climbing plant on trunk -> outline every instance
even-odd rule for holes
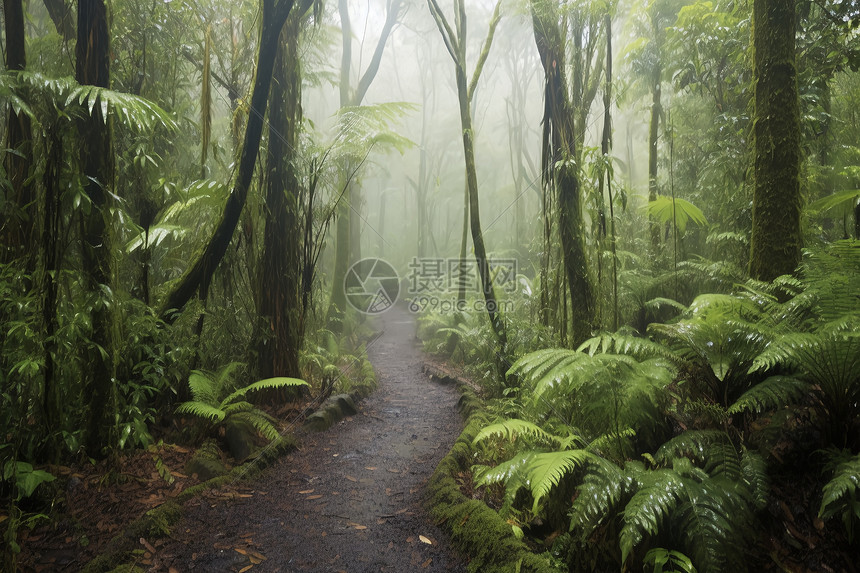
[[[302,119],[301,94],[301,73],[298,55],[299,37],[304,15],[313,0],[304,0],[301,6],[291,14],[282,32],[273,74],[269,111],[269,131],[265,187],[266,217],[256,308],[265,326],[258,347],[258,376],[263,379],[278,376],[298,377],[300,373],[298,362],[304,323],[304,309],[301,303],[301,254],[302,244],[298,230],[300,226],[300,185],[297,173],[298,150]]]
[[[572,330],[573,341],[576,345],[589,337],[596,321],[595,290],[589,268],[582,214],[581,188],[577,163],[577,136],[574,123],[574,106],[570,97],[566,74],[566,45],[562,18],[555,0],[533,0],[531,7],[535,39],[545,74],[545,102],[543,124],[542,169],[544,184],[553,190],[557,201],[559,232],[566,280],[569,292],[573,317]]]

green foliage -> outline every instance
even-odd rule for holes
[[[683,199],[663,196],[659,196],[653,201],[649,201],[647,208],[649,216],[658,221],[661,225],[670,224],[677,227],[678,231],[682,234],[686,231],[687,224],[691,221],[697,225],[706,226],[708,222],[701,210],[690,202]]]
[[[198,370],[192,371],[188,381],[193,400],[182,403],[176,409],[176,413],[186,413],[203,419],[211,430],[233,419],[248,422],[265,438],[272,442],[281,437],[275,425],[276,420],[244,399],[247,393],[267,389],[291,388],[308,385],[305,381],[293,378],[279,377],[260,380],[234,390],[233,383],[234,373],[244,365],[235,362],[229,364],[216,373],[208,373]]]
[[[179,128],[171,116],[157,105],[141,97],[90,85],[81,85],[71,78],[51,78],[40,73],[26,72],[5,72],[0,78],[3,89],[13,91],[25,88],[55,102],[58,107],[70,111],[76,106],[83,113],[91,115],[98,104],[101,113],[100,117],[105,121],[111,116],[124,125],[142,131],[151,131],[157,127],[163,127],[174,131]],[[38,121],[40,119],[37,114],[30,112],[31,116]],[[24,112],[30,108],[21,108]]]
[[[682,553],[674,550],[667,550],[663,548],[653,548],[645,555],[644,562],[645,565],[653,566],[653,573],[675,572],[690,573],[696,573],[696,569],[689,558]]]
[[[833,476],[824,486],[822,492],[822,500],[818,514],[821,519],[828,519],[839,515],[845,527],[849,541],[853,542],[860,520],[860,480],[860,454],[852,455],[845,451],[832,451],[829,455],[829,465],[833,472]]]
[[[668,361],[659,357],[638,360],[628,355],[606,353],[590,355],[583,352],[560,349],[546,349],[529,354],[514,363],[509,373],[524,379],[530,391],[527,407],[531,415],[540,417],[551,416],[562,422],[582,429],[592,439],[604,434],[624,432],[628,428],[636,428],[639,440],[645,443],[654,442],[665,430],[666,421],[662,412],[669,397],[666,390],[674,376],[674,369]],[[634,345],[632,340],[619,341],[643,350],[647,345]]]
[[[3,470],[3,479],[14,484],[16,491],[16,501],[32,496],[38,486],[44,483],[54,481],[55,476],[43,470],[37,470],[29,463],[21,461],[12,461],[10,460],[5,463]]]

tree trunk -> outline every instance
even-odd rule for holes
[[[585,236],[581,208],[580,184],[577,171],[575,141],[576,135],[565,75],[565,48],[555,9],[546,2],[532,2],[535,40],[545,73],[545,104],[542,165],[545,184],[555,187],[558,204],[559,232],[566,280],[571,300],[572,328],[571,333],[574,346],[589,337],[595,324],[596,312],[594,288],[590,274],[585,243]]]
[[[349,162],[345,162],[343,172],[346,187],[339,204],[337,212],[335,265],[332,280],[332,290],[326,318],[330,328],[340,328],[339,323],[345,310],[346,300],[343,290],[344,281],[350,262],[356,262],[361,256],[360,242],[361,220],[359,213],[361,201],[360,188],[353,179],[354,166]],[[385,22],[369,65],[360,78],[357,86],[353,92],[350,78],[352,59],[352,31],[347,0],[338,0],[338,9],[341,21],[342,45],[342,53],[340,75],[340,106],[344,107],[361,105],[368,89],[377,74],[386,43],[397,20],[402,0],[390,0],[387,10]]]
[[[250,112],[246,126],[244,144],[241,152],[237,176],[227,200],[221,220],[206,247],[181,278],[162,306],[161,315],[167,320],[172,320],[197,291],[205,298],[214,273],[223,257],[232,238],[245,204],[252,179],[260,145],[269,92],[280,32],[292,8],[293,0],[262,0],[263,9],[261,34],[255,79],[251,99]]]
[[[471,105],[476,87],[491,46],[496,28],[500,19],[500,0],[496,5],[486,39],[471,79],[467,84],[466,65],[466,14],[463,0],[455,1],[456,19],[456,32],[451,29],[435,0],[428,0],[428,4],[454,62],[466,169],[466,187],[468,195],[468,212],[471,234],[477,267],[486,309],[491,325],[500,345],[501,362],[506,365],[506,330],[498,306],[483,237],[479,211],[478,184],[474,149]]]
[[[802,201],[799,178],[800,168],[800,122],[795,47],[795,0],[755,0],[753,22],[755,100],[754,132],[755,146],[753,217],[751,243],[750,274],[755,279],[769,281],[780,275],[793,273],[800,262],[802,241],[801,230]]]
[[[53,22],[58,33],[62,36],[64,40],[69,41],[75,37],[75,29],[72,20],[72,14],[70,9],[66,4],[65,0],[44,0],[44,3],[50,17]]]
[[[301,243],[295,230],[299,228],[299,182],[296,172],[297,148],[302,119],[301,96],[301,76],[298,57],[298,41],[302,15],[297,11],[289,19],[282,33],[277,59],[274,67],[269,110],[269,130],[266,189],[266,219],[257,304],[259,316],[266,321],[266,331],[258,346],[259,360],[258,377],[263,378],[278,376],[300,377],[299,352],[301,346],[303,315],[300,301]]]
[[[90,115],[80,120],[79,127],[82,166],[84,179],[83,186],[90,203],[89,213],[81,212],[83,237],[83,264],[88,290],[97,297],[92,310],[92,342],[87,351],[87,359],[92,371],[86,373],[85,393],[91,402],[86,431],[86,445],[89,456],[98,457],[109,442],[114,398],[113,377],[113,349],[111,331],[110,301],[104,300],[104,290],[111,282],[112,239],[108,222],[107,191],[113,184],[113,156],[110,128],[102,114],[101,106],[95,104]],[[107,10],[103,0],[78,0],[78,34],[76,54],[76,79],[78,83],[108,88],[110,84],[109,56],[110,52]]]
[[[28,181],[32,155],[32,133],[30,117],[23,113],[17,113],[10,107],[8,117],[5,148],[14,152],[5,151],[4,166],[10,189],[3,192],[7,195],[4,202],[12,211],[4,213],[4,220],[0,225],[0,237],[2,241],[0,248],[0,262],[8,262],[23,256],[27,258],[25,266],[28,272],[32,270],[35,259],[34,222],[36,215],[36,198],[34,188]],[[6,69],[10,71],[23,71],[26,66],[24,15],[22,0],[4,0],[4,18],[6,41]]]
[[[662,111],[661,94],[662,67],[658,61],[655,65],[651,78],[652,88],[652,100],[649,130],[648,183],[649,192],[648,197],[649,201],[656,201],[658,193],[658,156],[659,124]],[[654,255],[658,252],[661,242],[661,230],[659,224],[653,217],[649,217],[649,228],[651,245]]]

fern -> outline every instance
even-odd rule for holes
[[[305,381],[293,378],[280,377],[261,380],[232,391],[232,380],[238,370],[244,366],[242,363],[234,362],[225,366],[218,373],[208,373],[198,370],[192,371],[189,377],[189,386],[193,399],[178,405],[175,411],[181,414],[189,414],[203,419],[209,423],[209,431],[232,421],[241,420],[246,422],[256,429],[258,433],[269,441],[273,441],[279,438],[279,433],[276,428],[276,420],[252,404],[242,399],[249,393],[261,390],[302,386],[308,385]]]
[[[835,454],[831,454],[831,465],[835,465],[833,476],[823,488],[821,505],[819,511],[819,517],[823,519],[829,519],[837,515],[840,516],[845,527],[849,542],[853,542],[855,532],[860,519],[860,500],[857,495],[860,488],[860,454],[852,455],[842,452]]]
[[[581,441],[581,438],[573,435],[568,438],[564,438],[550,434],[535,424],[524,420],[516,419],[509,419],[484,427],[476,436],[473,441],[474,445],[493,436],[497,436],[509,442],[513,443],[519,435],[527,436],[547,445],[561,448],[563,444],[569,444],[576,441]],[[579,445],[586,445],[582,443]]]
[[[761,413],[762,411],[779,409],[789,404],[797,402],[810,388],[806,383],[796,378],[787,376],[771,376],[748,390],[735,401],[726,411],[730,414],[737,414],[747,412]]]
[[[546,349],[526,355],[511,367],[508,375],[519,375],[531,391],[531,400],[526,406],[531,417],[550,416],[566,424],[574,423],[584,431],[588,440],[609,433],[618,433],[630,428],[637,429],[639,439],[647,443],[654,441],[665,429],[666,423],[662,411],[669,398],[666,389],[673,379],[674,371],[668,361],[658,358],[648,359],[641,362],[630,356],[614,354],[599,354],[593,355],[562,349]]]

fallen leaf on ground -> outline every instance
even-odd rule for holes
[[[154,554],[156,551],[154,547],[145,539],[142,536],[139,541],[149,552]]]
[[[365,467],[365,469],[372,471],[376,470],[377,468],[378,467],[367,466],[369,467]]]
[[[324,496],[323,495],[316,495],[309,496],[305,499],[310,500],[314,500],[322,498]]]
[[[312,493],[315,490],[313,489],[309,489],[307,490],[299,491],[298,493],[303,495]]]
[[[423,568],[427,568],[432,562],[432,558],[428,558],[421,566]]]
[[[359,480],[353,476],[345,475],[345,478],[350,481],[352,482],[356,482]]]
[[[419,535],[419,540],[424,543],[429,545],[433,545],[433,541],[427,537],[423,536],[424,535]]]
[[[252,565],[249,565],[239,570],[239,573],[244,573],[251,569],[253,567],[253,563]]]

